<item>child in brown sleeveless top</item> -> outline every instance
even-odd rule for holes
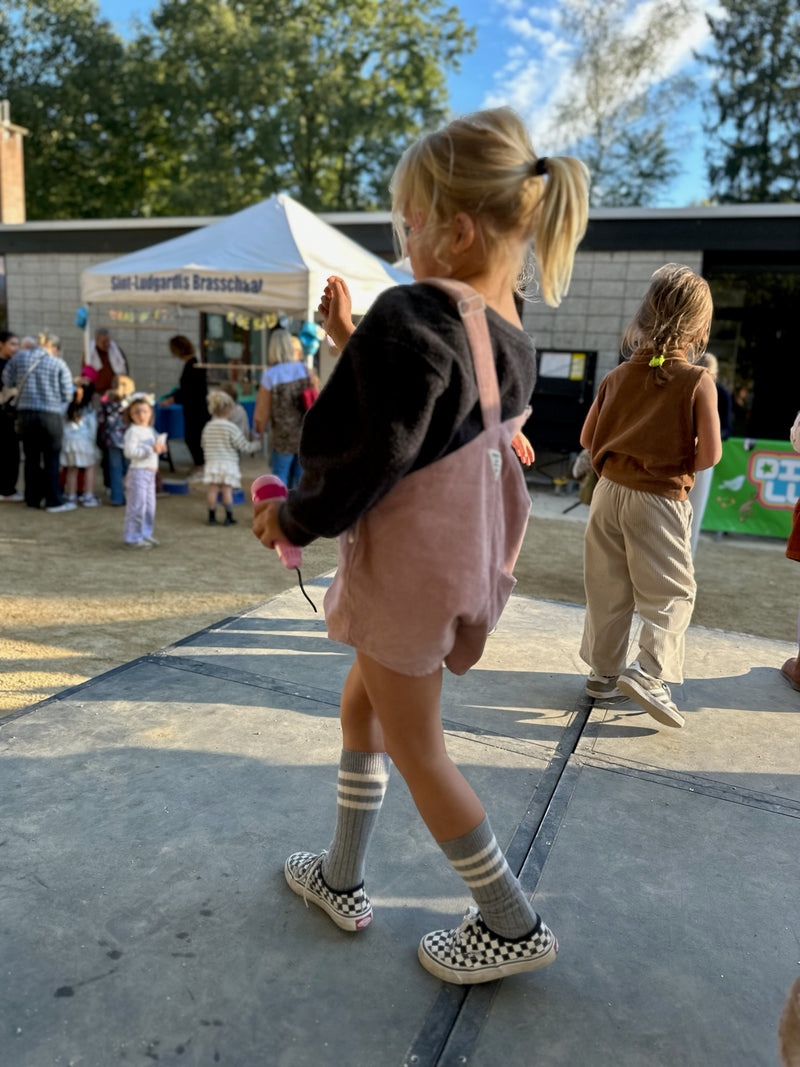
[[[421,940],[417,957],[428,971],[453,984],[479,983],[544,966],[556,958],[556,938],[531,906],[498,845],[481,803],[446,751],[440,710],[442,663],[461,674],[479,658],[486,638],[513,586],[512,571],[531,504],[511,442],[523,422],[535,377],[533,349],[515,309],[514,296],[535,233],[537,266],[544,300],[555,307],[568,288],[574,254],[587,220],[587,175],[584,165],[569,157],[537,158],[520,117],[506,108],[472,114],[422,138],[403,155],[392,181],[393,216],[400,249],[409,254],[416,285],[394,287],[380,296],[354,332],[347,288],[340,278],[330,277],[320,306],[326,330],[342,353],[330,379],[305,417],[300,449],[303,478],[286,500],[257,504],[253,530],[268,548],[281,539],[303,546],[318,536],[340,536],[339,569],[325,602],[329,634],[356,647],[356,658],[343,690],[340,715],[343,734],[335,834],[327,852],[294,852],[284,864],[289,888],[321,908],[340,928],[355,931],[371,923],[372,909],[363,883],[365,854],[386,788],[389,758],[404,777],[424,822],[475,898],[459,928],[434,931]]]
[[[652,283],[622,342],[623,354],[631,357],[604,378],[582,429],[581,444],[591,452],[593,466],[598,476],[585,537],[584,568],[587,608],[580,654],[591,669],[586,685],[587,694],[600,700],[626,695],[663,725],[681,727],[684,723],[664,679],[683,682],[684,635],[693,611],[695,588],[690,539],[692,510],[687,497],[696,471],[715,465],[722,455],[715,383],[708,372],[688,360],[706,349],[713,305],[707,283],[685,266],[668,264],[654,273]],[[641,618],[638,658],[625,667],[633,612]]]

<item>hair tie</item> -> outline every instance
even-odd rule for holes
[[[661,355],[655,356],[650,359],[649,364],[650,368],[662,367],[665,361],[665,355],[662,353]]]
[[[534,175],[541,176],[545,175],[547,172],[547,167],[548,157],[541,157],[534,163],[533,170]]]

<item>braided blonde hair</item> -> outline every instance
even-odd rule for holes
[[[635,352],[651,353],[656,357],[688,353],[691,348],[694,362],[704,353],[708,341],[713,305],[708,283],[688,267],[674,263],[668,263],[653,273],[650,286],[623,337],[621,348],[622,355],[627,358]]]

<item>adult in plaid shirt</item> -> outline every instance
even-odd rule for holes
[[[17,405],[20,433],[25,455],[25,502],[28,507],[40,509],[43,499],[49,512],[73,510],[75,505],[62,502],[59,480],[59,463],[63,429],[63,413],[73,394],[74,387],[69,369],[59,354],[60,342],[58,337],[44,333],[39,335],[39,345],[30,349],[21,349],[9,360],[3,373],[3,385],[20,387]]]

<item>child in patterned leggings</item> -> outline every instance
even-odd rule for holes
[[[154,429],[154,397],[138,393],[132,396],[126,410],[126,417],[129,424],[124,436],[123,451],[130,464],[125,480],[126,502],[124,529],[124,542],[133,549],[151,548],[159,543],[153,536],[156,505],[156,475],[158,467],[158,456],[167,450],[166,442]]]

